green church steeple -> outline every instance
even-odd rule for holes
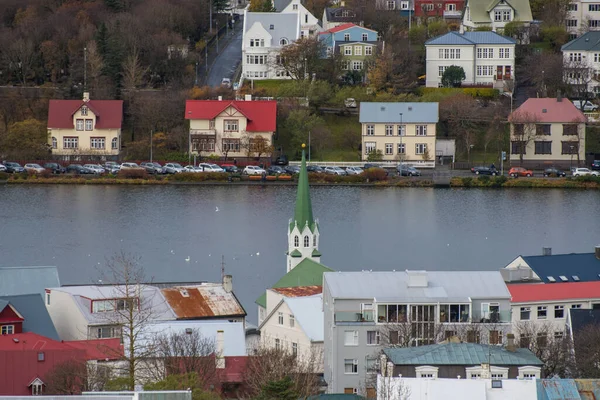
[[[305,145],[303,144],[301,167],[300,169],[297,190],[297,194],[295,208],[294,217],[290,224],[290,233],[292,230],[296,224],[301,232],[307,224],[312,233],[314,232],[316,225],[313,217],[311,199],[309,189],[308,175],[306,168]]]

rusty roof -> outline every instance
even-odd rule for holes
[[[245,316],[246,313],[233,292],[226,292],[222,285],[209,283],[195,286],[180,286],[163,289],[161,290],[167,302],[177,317],[177,319],[195,319],[219,317]]]
[[[313,285],[313,286],[286,287],[284,288],[273,288],[272,290],[277,292],[281,294],[286,297],[299,297],[310,296],[322,293],[322,286]]]

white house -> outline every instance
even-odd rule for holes
[[[594,0],[574,0],[568,3],[568,12],[566,22],[566,28],[570,35],[574,38],[583,34],[588,31],[595,31],[600,30],[600,3]]]
[[[281,13],[289,13],[298,15],[300,20],[301,28],[301,37],[314,37],[321,29],[319,24],[319,20],[309,11],[304,6],[300,0],[293,0],[287,4],[283,10],[281,10]]]
[[[600,93],[600,31],[590,31],[562,46],[564,73],[567,83],[571,85],[575,91],[580,93],[587,92],[596,94]]]
[[[426,49],[426,87],[440,87],[443,74],[446,69],[451,66],[457,66],[462,67],[465,73],[465,79],[462,85],[477,85],[490,86],[500,90],[509,89],[504,86],[515,80],[515,40],[490,31],[464,32],[463,33],[451,32],[431,39],[425,43]]]
[[[475,30],[479,28],[490,28],[494,31],[502,31],[507,23],[514,22],[520,22],[528,26],[533,19],[529,0],[494,0],[490,2],[489,0],[469,0],[466,3],[461,26],[461,32]]]

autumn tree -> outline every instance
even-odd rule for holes
[[[408,52],[401,52],[402,48],[398,48],[398,52],[394,52],[393,48],[388,48],[385,53],[377,55],[372,66],[367,73],[367,80],[370,86],[374,88],[378,91],[385,91],[390,90],[396,93],[406,91],[415,87],[417,83],[416,76],[417,61],[414,53]]]
[[[287,72],[291,78],[296,80],[311,79],[313,75],[320,71],[322,61],[321,57],[325,51],[324,43],[317,38],[305,37],[283,47],[280,52],[279,56],[275,59],[270,61],[274,62],[273,68],[280,68]]]
[[[250,0],[249,11],[254,12],[274,12],[276,11],[271,0]]]
[[[47,158],[49,153],[47,127],[44,122],[34,119],[28,119],[23,121],[14,123],[9,126],[6,134],[0,137],[0,150],[5,158],[24,159],[31,159],[38,160]]]

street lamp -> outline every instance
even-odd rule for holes
[[[570,147],[570,153],[571,157],[570,162],[570,171],[572,171],[572,167],[573,155],[574,146],[572,144]]]
[[[470,155],[471,152],[474,147],[474,144],[470,144],[468,147],[468,161],[469,167],[471,166],[471,162]]]
[[[402,148],[402,136],[404,135],[403,118],[403,113],[399,113],[400,117],[400,148]],[[402,163],[403,159],[406,152],[404,148],[404,152],[400,155],[400,160],[402,165]]]
[[[218,24],[218,20],[215,20],[216,30],[216,45],[217,55],[219,52],[219,35]]]
[[[196,62],[195,65],[195,86],[198,86],[198,62]]]

